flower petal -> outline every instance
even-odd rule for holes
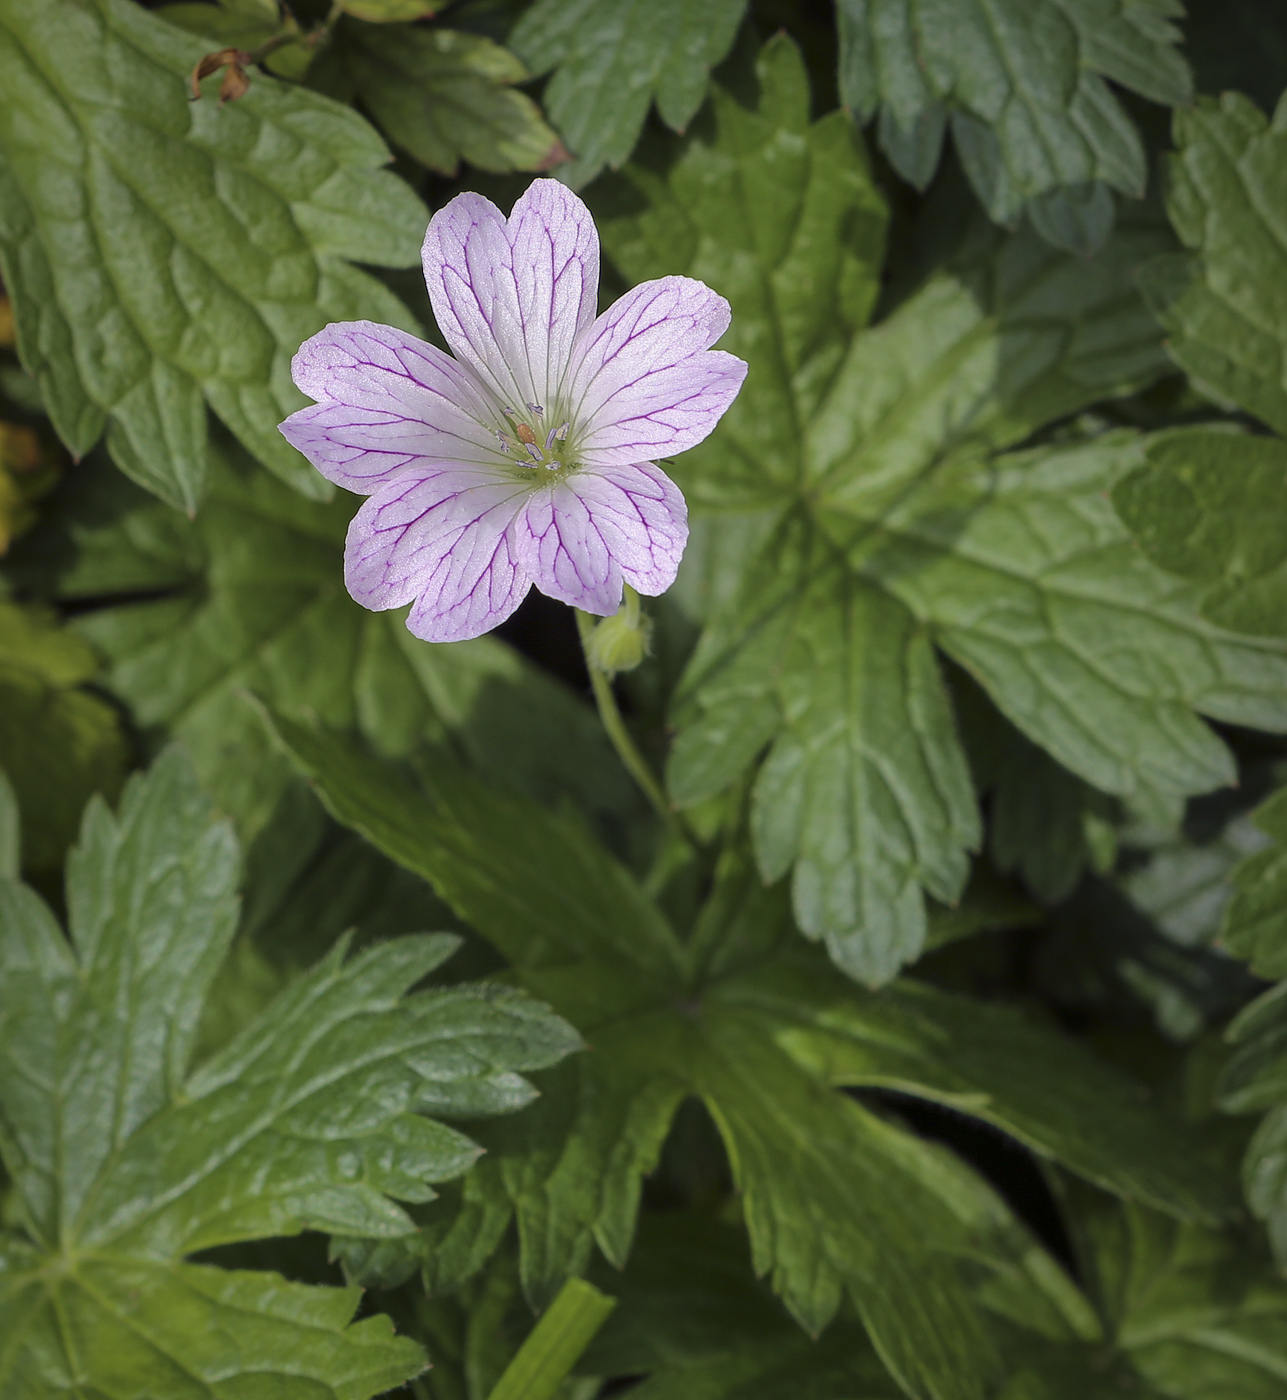
[[[416,599],[406,624],[415,635],[436,643],[473,638],[497,626],[517,608],[532,582],[516,559],[509,530],[529,495],[529,488],[502,474],[447,467],[425,475],[405,473],[387,484],[361,506],[350,525],[345,552],[345,580],[350,593],[362,605],[377,611],[394,608]]]
[[[673,584],[688,535],[686,507],[681,492],[657,466],[646,464],[579,472],[563,482],[535,493],[514,527],[519,562],[541,591],[590,612],[608,616],[621,604],[622,579],[642,593],[656,596]]]
[[[508,222],[492,202],[472,192],[457,196],[431,218],[422,249],[425,277],[438,326],[456,356],[473,368],[504,405],[521,414],[528,403],[543,404],[554,396],[563,377],[577,334],[594,321],[599,273],[599,243],[593,220],[583,201],[556,180],[537,179],[515,204]]]
[[[568,483],[588,510],[596,528],[619,567],[626,582],[641,593],[655,597],[673,585],[688,537],[687,506],[679,489],[659,467],[649,462],[623,467],[603,467],[575,474]]]
[[[514,522],[515,556],[541,592],[586,611],[606,616],[616,611],[622,599],[622,571],[589,508],[567,480],[533,492],[524,511]]]
[[[737,394],[748,369],[745,363],[730,354],[708,350],[730,324],[729,303],[699,280],[672,276],[640,284],[620,299],[591,325],[576,346],[565,399],[580,430],[576,444],[581,460],[590,465],[627,465],[679,453],[696,445],[709,434]]]
[[[433,346],[393,327],[363,321],[331,324],[303,344],[291,363],[295,384],[319,403],[292,414],[279,429],[329,481],[368,495],[409,464],[426,458],[495,464],[500,452],[497,440],[482,423],[496,418],[497,410],[469,370]]]

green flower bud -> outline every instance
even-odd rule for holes
[[[638,595],[627,587],[624,604],[615,615],[605,618],[596,625],[589,639],[587,654],[590,665],[608,676],[636,669],[649,653],[653,622],[641,611]]]

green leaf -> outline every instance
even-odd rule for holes
[[[423,0],[340,0],[339,8],[356,18],[370,22],[382,23],[410,21],[431,16],[436,8],[436,4],[428,4]]]
[[[1176,837],[1155,844],[1146,862],[1129,871],[1118,883],[1138,910],[1146,914],[1166,936],[1178,944],[1190,948],[1210,945],[1221,931],[1224,915],[1234,894],[1231,879],[1245,859],[1271,844],[1270,839],[1250,816],[1240,816],[1229,822],[1216,838],[1196,844]],[[1233,948],[1226,938],[1225,947]]]
[[[575,159],[560,175],[576,188],[591,181],[606,165],[617,169],[630,155],[654,99],[660,116],[673,129],[683,131],[706,96],[710,70],[727,55],[746,7],[744,0],[539,0],[521,17],[510,37],[511,46],[537,75],[557,69],[545,92],[545,106]]]
[[[6,774],[0,769],[0,878],[15,880],[19,877],[20,855],[20,815],[16,795]]]
[[[792,521],[766,545],[762,558],[774,568],[754,569],[737,613],[712,622],[692,663],[701,716],[681,733],[670,759],[671,790],[681,805],[698,802],[731,782],[768,739],[773,739],[753,792],[752,822],[761,873],[772,882],[792,868],[796,919],[809,937],[824,938],[835,961],[857,979],[883,983],[919,954],[927,931],[922,885],[944,904],[956,901],[968,873],[967,848],[978,845],[980,830],[969,777],[928,633],[898,601],[855,580],[806,524]]]
[[[869,525],[850,551],[851,563],[902,600],[948,654],[980,682],[1003,714],[1070,771],[1103,791],[1160,811],[1174,810],[1180,799],[1233,781],[1232,761],[1224,746],[1196,714],[1271,730],[1283,729],[1287,652],[1279,642],[1244,639],[1222,631],[1197,616],[1194,589],[1154,569],[1134,550],[1107,497],[1121,475],[1140,462],[1147,442],[1129,434],[1112,434],[1082,445],[1007,455],[987,464],[943,470]]]
[[[486,37],[444,29],[407,26],[374,27],[355,24],[344,27],[310,72],[310,82],[332,96],[359,99],[392,141],[434,171],[455,176],[461,158],[486,171],[545,170],[567,158],[557,137],[531,99],[511,87],[531,77],[515,55]]]
[[[1047,905],[1056,905],[1072,893],[1087,867],[1106,874],[1115,863],[1117,835],[1110,802],[1083,781],[1075,777],[1006,721],[977,686],[958,675],[952,693],[979,796],[991,795],[988,847],[991,863],[999,872],[1017,874],[1036,898]]]
[[[288,36],[299,36],[301,31],[297,21],[273,0],[180,0],[176,3],[159,6],[154,12],[169,23],[210,40],[218,48],[233,48],[254,52]],[[285,79],[299,80],[309,68],[315,51],[312,45],[295,42],[271,48],[262,61],[262,67]]]
[[[1174,135],[1178,149],[1169,159],[1168,213],[1187,252],[1156,260],[1140,269],[1140,283],[1169,334],[1170,355],[1200,384],[1224,400],[1231,399],[1280,433],[1287,433],[1287,392],[1280,369],[1287,337],[1287,260],[1275,211],[1287,164],[1287,105],[1280,104],[1272,124],[1244,95],[1228,92],[1217,102],[1207,98],[1175,114]]]
[[[420,1371],[422,1354],[378,1317],[350,1326],[358,1292],[286,1284],[274,1275],[225,1271],[183,1262],[183,1256],[212,1246],[314,1228],[396,1236],[413,1228],[393,1197],[420,1202],[432,1196],[430,1183],[462,1173],[478,1153],[471,1141],[424,1114],[479,1115],[521,1108],[534,1091],[517,1071],[547,1066],[578,1046],[572,1028],[520,993],[487,983],[404,995],[457,946],[449,935],[407,937],[346,960],[344,945],[292,983],[222,1051],[194,1069],[191,1062],[201,1010],[236,925],[237,846],[227,822],[214,822],[184,758],[173,749],[127,787],[117,817],[97,798],[90,806],[67,876],[68,938],[34,892],[10,881],[1,884],[0,955],[0,1151],[18,1200],[0,1244],[0,1380],[8,1394],[50,1398],[78,1387],[127,1397],[178,1393],[179,1386],[232,1396],[272,1376],[273,1394],[366,1398]]]
[[[1189,429],[1162,436],[1150,443],[1145,464],[1120,483],[1113,494],[1116,508],[1147,554],[1163,569],[1209,585],[1202,600],[1202,613],[1217,625],[1252,635],[1283,636],[1287,629],[1287,441],[1218,430]]]
[[[389,153],[362,119],[319,96],[260,76],[236,104],[188,100],[188,77],[210,43],[185,34],[125,0],[83,0],[54,10],[6,0],[0,17],[0,267],[14,305],[22,362],[38,377],[50,419],[74,455],[84,454],[107,427],[108,446],[121,470],[169,502],[191,513],[203,497],[207,470],[207,404],[266,466],[309,496],[325,496],[330,490],[277,431],[278,421],[305,401],[290,381],[290,359],[301,341],[330,321],[363,317],[415,328],[402,303],[353,262],[412,266],[426,219],[420,201],[394,176],[379,171]]]
[[[919,1095],[992,1123],[1042,1156],[1060,1162],[1089,1181],[1115,1193],[1185,1217],[1217,1223],[1233,1206],[1222,1183],[1202,1168],[1181,1160],[1194,1149],[1194,1138],[1177,1125],[1161,1121],[1148,1109],[1149,1095],[1076,1044],[1011,1009],[956,997],[905,978],[876,994],[863,996],[837,984],[820,961],[807,956],[781,957],[732,981],[720,994],[721,999],[758,1014],[776,1042],[820,1079],[837,1085],[879,1087]]]
[[[1134,1374],[1120,1388],[1175,1400],[1213,1400],[1226,1396],[1249,1400],[1275,1400],[1287,1379],[1287,1287],[1252,1246],[1232,1232],[1222,1235],[1201,1226],[1167,1219],[1137,1205],[1090,1198],[1090,1192],[1072,1192],[1070,1218],[1087,1287],[1110,1322],[1118,1352]],[[1036,1395],[1059,1394],[1052,1388]]]
[[[148,732],[182,737],[206,786],[249,833],[266,821],[291,770],[277,755],[245,694],[253,691],[281,709],[313,712],[331,725],[358,728],[387,754],[405,755],[426,741],[459,743],[464,754],[497,777],[546,798],[570,791],[593,811],[631,812],[632,792],[590,709],[559,684],[493,638],[439,647],[412,638],[398,614],[371,614],[350,600],[342,583],[342,545],[354,501],[348,496],[326,505],[306,501],[216,441],[208,501],[193,523],[126,484],[90,476],[57,501],[46,530],[31,536],[15,554],[16,576],[34,589],[62,600],[124,596],[120,603],[83,614],[76,627],[109,660],[104,680]]]
[[[630,1251],[642,1174],[655,1164],[670,1117],[684,1094],[700,1095],[720,1128],[743,1201],[757,1271],[768,1274],[794,1316],[812,1332],[827,1326],[846,1295],[857,1308],[881,1358],[910,1393],[938,1398],[979,1396],[996,1363],[992,1341],[969,1291],[975,1268],[998,1280],[1030,1267],[1033,1289],[1062,1297],[1058,1274],[987,1188],[951,1155],[886,1122],[831,1086],[851,1080],[818,1050],[844,1020],[865,1064],[852,1081],[889,1084],[987,1118],[1085,1175],[1183,1214],[1218,1215],[1227,1204],[1202,1165],[1196,1143],[1107,1069],[1085,1059],[1058,1037],[1002,1015],[977,1027],[970,1004],[914,987],[891,1008],[891,989],[869,993],[837,978],[825,960],[790,937],[781,902],[740,856],[727,858],[703,922],[683,947],[633,879],[574,820],[555,817],[440,764],[425,772],[424,794],[349,743],[283,717],[277,730],[332,812],[396,860],[423,874],[460,914],[504,953],[521,983],[579,1025],[594,1049],[543,1079],[543,1099],[520,1119],[483,1129],[489,1153],[476,1172],[492,1205],[507,1195],[518,1217],[524,1279],[538,1302],[587,1262],[591,1238],[619,1266]],[[1009,1093],[1006,1074],[1016,1059],[1033,1075]],[[1066,1111],[1070,1091],[1083,1111]]]
[[[873,328],[863,329],[877,294],[885,214],[855,132],[838,113],[810,125],[803,65],[789,40],[776,39],[760,52],[756,109],[717,86],[711,127],[603,184],[598,202],[606,249],[631,281],[681,272],[701,278],[731,299],[734,319],[724,344],[749,362],[748,386],[714,435],[675,467],[695,510],[754,524],[676,695],[669,784],[680,803],[696,803],[731,783],[767,749],[753,789],[757,851],[764,878],[775,879],[793,862],[797,920],[861,979],[882,980],[922,947],[926,919],[917,885],[946,903],[958,896],[979,831],[952,718],[929,646],[936,643],[981,682],[1000,711],[1075,778],[1158,814],[1172,815],[1183,796],[1230,781],[1230,756],[1192,712],[1282,729],[1283,656],[1271,647],[1244,648],[1194,617],[1194,597],[1140,561],[1102,495],[1143,451],[1133,434],[1006,459],[993,455],[1093,402],[1142,387],[1164,371],[1156,327],[1132,287],[1132,269],[1159,244],[1150,224],[1126,224],[1094,261],[1060,255],[1030,235],[976,240]]]
[[[1248,856],[1232,871],[1233,892],[1224,916],[1219,940],[1231,953],[1247,961],[1254,972],[1265,978],[1287,977],[1287,790],[1270,797],[1253,815],[1254,825],[1270,839],[1265,848]]]
[[[117,711],[85,686],[99,671],[98,661],[90,647],[47,612],[0,601],[0,770],[6,774],[23,817],[23,863],[34,872],[55,871],[74,837],[84,803],[96,792],[115,798],[128,766],[128,748]]]
[[[743,1231],[701,1216],[670,1212],[645,1214],[641,1221],[639,1239],[625,1272],[599,1269],[593,1277],[618,1299],[618,1307],[590,1347],[579,1369],[597,1375],[648,1375],[638,1389],[640,1400],[784,1400],[804,1394],[815,1400],[892,1400],[901,1393],[887,1373],[863,1332],[848,1315],[839,1318],[822,1339],[809,1339],[785,1317],[766,1288],[756,1284]]]
[[[1014,225],[1025,211],[1038,231],[1055,245],[1088,255],[1104,243],[1115,219],[1111,190],[1137,197],[1145,192],[1145,153],[1138,131],[1110,91],[1107,79],[1155,101],[1174,105],[1190,99],[1191,80],[1172,21],[1184,13],[1178,0],[969,0],[964,4],[935,0],[839,0],[840,96],[862,122],[878,113],[881,145],[901,174],[922,189],[935,172],[949,122],[958,153],[978,197],[996,222]]]

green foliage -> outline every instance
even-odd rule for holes
[[[443,934],[395,940],[346,961],[343,941],[209,1059],[191,1065],[202,1008],[236,926],[237,847],[229,825],[214,821],[184,759],[172,750],[125,790],[118,817],[95,799],[67,869],[68,938],[35,892],[10,880],[1,884],[0,1153],[14,1189],[0,1243],[0,1389],[5,1395],[48,1396],[82,1388],[121,1397],[184,1392],[241,1395],[270,1377],[274,1395],[366,1398],[420,1371],[421,1350],[378,1317],[350,1325],[358,1293],[291,1284],[276,1276],[184,1262],[183,1255],[230,1242],[319,1228],[397,1237],[413,1227],[393,1197],[420,1202],[433,1195],[430,1183],[457,1175],[478,1155],[469,1139],[425,1114],[476,1115],[514,1110],[532,1096],[519,1071],[547,1066],[578,1045],[571,1028],[520,994],[491,984],[404,994],[451,953],[457,941]]]
[[[545,795],[568,789],[597,809],[629,804],[624,783],[590,714],[559,686],[490,638],[446,649],[411,638],[398,615],[369,614],[352,602],[342,584],[342,545],[351,503],[307,503],[235,451],[215,442],[208,500],[193,523],[111,476],[96,475],[66,499],[57,550],[46,531],[30,537],[18,555],[19,576],[65,600],[121,596],[123,602],[85,615],[77,628],[107,659],[105,682],[146,729],[184,740],[206,785],[249,832],[265,822],[290,772],[272,749],[246,696],[251,691],[286,711],[308,710],[333,725],[358,728],[391,754],[406,754],[423,742],[456,739],[491,771]],[[522,742],[537,726],[549,741],[532,750]]]
[[[331,320],[367,317],[413,328],[407,309],[353,261],[403,267],[414,263],[425,220],[423,206],[407,187],[379,168],[389,155],[369,126],[323,98],[264,78],[236,105],[188,101],[187,81],[207,44],[153,18],[127,0],[79,0],[55,8],[12,1],[0,8],[0,270],[14,303],[20,353],[39,383],[52,422],[73,455],[83,455],[107,428],[108,447],[121,470],[173,505],[193,512],[204,494],[207,472],[207,404],[268,468],[308,496],[324,496],[330,490],[276,431],[277,422],[305,401],[290,381],[289,360],[302,340]]]
[[[24,818],[23,863],[34,872],[56,871],[75,833],[85,801],[96,791],[115,798],[127,769],[128,750],[117,711],[84,686],[98,673],[98,662],[89,646],[43,610],[0,602],[0,770],[6,774]]]
[[[1176,47],[1179,34],[1172,22],[1184,13],[1178,0],[932,0],[839,0],[841,98],[864,123],[878,112],[880,144],[901,176],[923,189],[935,172],[949,122],[958,155],[980,200],[995,221],[1013,226],[1025,212],[1041,235],[1057,246],[1087,254],[1103,245],[1115,220],[1112,189],[1137,198],[1144,193],[1147,165],[1140,134],[1108,87],[1108,79],[1161,104],[1183,103],[1192,95],[1189,68]]]
[[[735,319],[726,343],[750,362],[749,384],[718,435],[677,466],[693,505],[725,515],[756,510],[773,522],[747,556],[731,598],[714,611],[676,693],[669,786],[681,806],[699,802],[729,785],[768,747],[752,788],[752,822],[761,874],[771,881],[792,867],[796,919],[854,977],[882,982],[922,949],[926,925],[922,888],[944,903],[959,896],[980,833],[975,801],[934,644],[970,672],[1012,724],[1080,780],[1152,812],[1173,815],[1182,798],[1231,781],[1229,753],[1193,712],[1276,730],[1286,725],[1287,652],[1223,635],[1196,616],[1192,595],[1141,561],[1103,496],[1146,450],[1133,432],[1004,456],[995,454],[1094,400],[1146,384],[1161,372],[1161,346],[1129,279],[1134,263],[1159,245],[1148,225],[1124,229],[1096,261],[1069,259],[1026,234],[974,244],[870,329],[863,329],[876,297],[885,217],[856,136],[839,113],[810,124],[804,71],[791,43],[776,39],[760,55],[757,111],[716,89],[714,125],[664,167],[633,166],[604,198],[606,247],[632,281],[676,271],[699,276],[731,299]]]
[[[1139,1092],[1050,1032],[1005,1013],[989,1018],[945,993],[903,982],[876,994],[837,981],[824,959],[791,937],[780,900],[761,891],[747,863],[729,852],[692,940],[681,945],[654,904],[577,822],[542,816],[521,798],[499,795],[477,780],[435,764],[423,795],[339,739],[283,719],[277,728],[333,813],[396,860],[425,875],[448,902],[503,953],[525,986],[574,1022],[594,1048],[545,1081],[542,1101],[508,1130],[486,1129],[487,1156],[471,1177],[458,1222],[467,1231],[506,1199],[518,1216],[524,1286],[538,1300],[586,1264],[593,1239],[614,1263],[624,1263],[635,1226],[641,1176],[654,1166],[671,1116],[682,1097],[700,1096],[719,1126],[742,1198],[756,1270],[769,1275],[791,1312],[813,1333],[828,1325],[847,1295],[888,1368],[913,1395],[972,1396],[995,1367],[992,1344],[973,1307],[963,1270],[966,1258],[1004,1274],[1043,1257],[996,1198],[953,1158],[834,1091],[833,1085],[894,1087],[985,1118],[1097,1183],[1186,1217],[1218,1219],[1229,1203],[1180,1127],[1147,1107]],[[1072,1108],[1083,1094],[1093,1113]]]
[[[1131,1393],[1152,1400],[1212,1400],[1218,1396],[1276,1397],[1287,1347],[1287,1292],[1261,1260],[1202,1227],[1178,1224],[1137,1207],[1122,1207],[1082,1191],[1066,1202],[1089,1297],[1067,1283],[1036,1306],[1013,1287],[984,1286],[980,1292],[1006,1354],[1006,1396],[1034,1400],[1081,1400]],[[637,1392],[642,1400],[783,1400],[805,1394],[813,1400],[893,1400],[898,1394],[852,1321],[844,1318],[817,1343],[792,1332],[753,1280],[738,1230],[673,1212],[651,1217],[643,1227],[631,1269],[624,1278],[601,1277],[619,1296],[619,1307],[581,1365],[586,1371],[647,1375]]]
[[[1287,432],[1287,397],[1282,382],[1287,258],[1282,243],[1277,191],[1287,170],[1287,106],[1282,106],[1271,126],[1249,100],[1229,93],[1217,104],[1205,101],[1192,113],[1177,114],[1175,132],[1180,151],[1170,159],[1171,187],[1168,205],[1174,227],[1189,251],[1151,262],[1141,271],[1141,282],[1171,336],[1167,346],[1178,363],[1211,395],[1233,401],[1280,433]],[[1147,463],[1121,483],[1114,496],[1118,509],[1145,550],[1164,568],[1207,585],[1203,613],[1219,625],[1255,635],[1282,636],[1286,630],[1283,524],[1287,516],[1287,450],[1282,441],[1212,428],[1170,434],[1150,447]]]
[[[1285,332],[1283,314],[1287,289],[1287,254],[1282,247],[1278,208],[1283,171],[1287,168],[1287,107],[1280,106],[1272,124],[1245,96],[1228,92],[1217,102],[1208,99],[1175,114],[1174,135],[1178,149],[1169,159],[1168,213],[1187,252],[1160,259],[1141,270],[1141,283],[1169,336],[1169,352],[1198,382],[1223,399],[1234,401],[1277,431],[1287,433],[1287,395],[1280,372]]]
[[[1286,106],[1287,23],[1250,1],[1079,0],[453,0],[180,0],[0,0],[0,459],[0,768],[0,1400],[413,1396],[425,1400],[887,1400],[1278,1400],[1287,1382],[1287,599]],[[604,297],[672,273],[700,278],[732,304],[724,348],[748,361],[745,389],[705,442],[664,467],[686,494],[692,532],[676,588],[599,624],[534,596],[495,637],[433,647],[346,596],[341,558],[356,500],[325,485],[276,431],[301,400],[288,371],[299,342],[332,319],[428,320],[415,257],[429,211],[470,190],[508,208],[535,170],[587,187],[605,251]],[[1129,200],[1164,163],[1168,213]],[[189,99],[199,59],[226,63]]]
[[[461,158],[486,171],[543,170],[566,158],[558,139],[529,97],[511,89],[531,76],[515,55],[483,36],[436,28],[354,25],[341,29],[325,54],[310,70],[309,83],[342,100],[360,99],[390,139],[432,170],[454,176]]]
[[[1287,977],[1287,858],[1283,852],[1287,842],[1287,793],[1279,792],[1254,814],[1254,823],[1270,840],[1263,849],[1252,854],[1235,869],[1232,877],[1234,888],[1221,931],[1222,941],[1235,955],[1246,960],[1254,971],[1266,978]]]
[[[514,48],[537,75],[557,69],[544,94],[547,110],[575,159],[561,174],[575,187],[592,180],[605,166],[618,168],[632,151],[654,98],[659,115],[673,129],[682,131],[693,118],[706,95],[710,70],[729,52],[747,0],[572,0],[538,0],[521,18],[510,38]]]

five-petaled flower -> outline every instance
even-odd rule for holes
[[[643,594],[658,595],[673,583],[688,534],[683,496],[655,462],[693,447],[708,435],[739,391],[747,366],[730,354],[709,349],[730,323],[728,303],[699,281],[674,275],[638,285],[596,319],[599,263],[598,233],[584,203],[555,180],[540,179],[518,200],[509,219],[478,193],[460,194],[432,217],[423,245],[424,272],[437,325],[456,358],[396,328],[366,322],[334,323],[304,343],[293,361],[294,382],[317,403],[293,414],[280,428],[328,480],[369,497],[352,520],[346,547],[345,582],[356,601],[376,611],[414,603],[407,621],[412,633],[431,641],[465,640],[495,627],[516,609],[531,586],[591,613],[611,615],[621,603],[624,581]]]

